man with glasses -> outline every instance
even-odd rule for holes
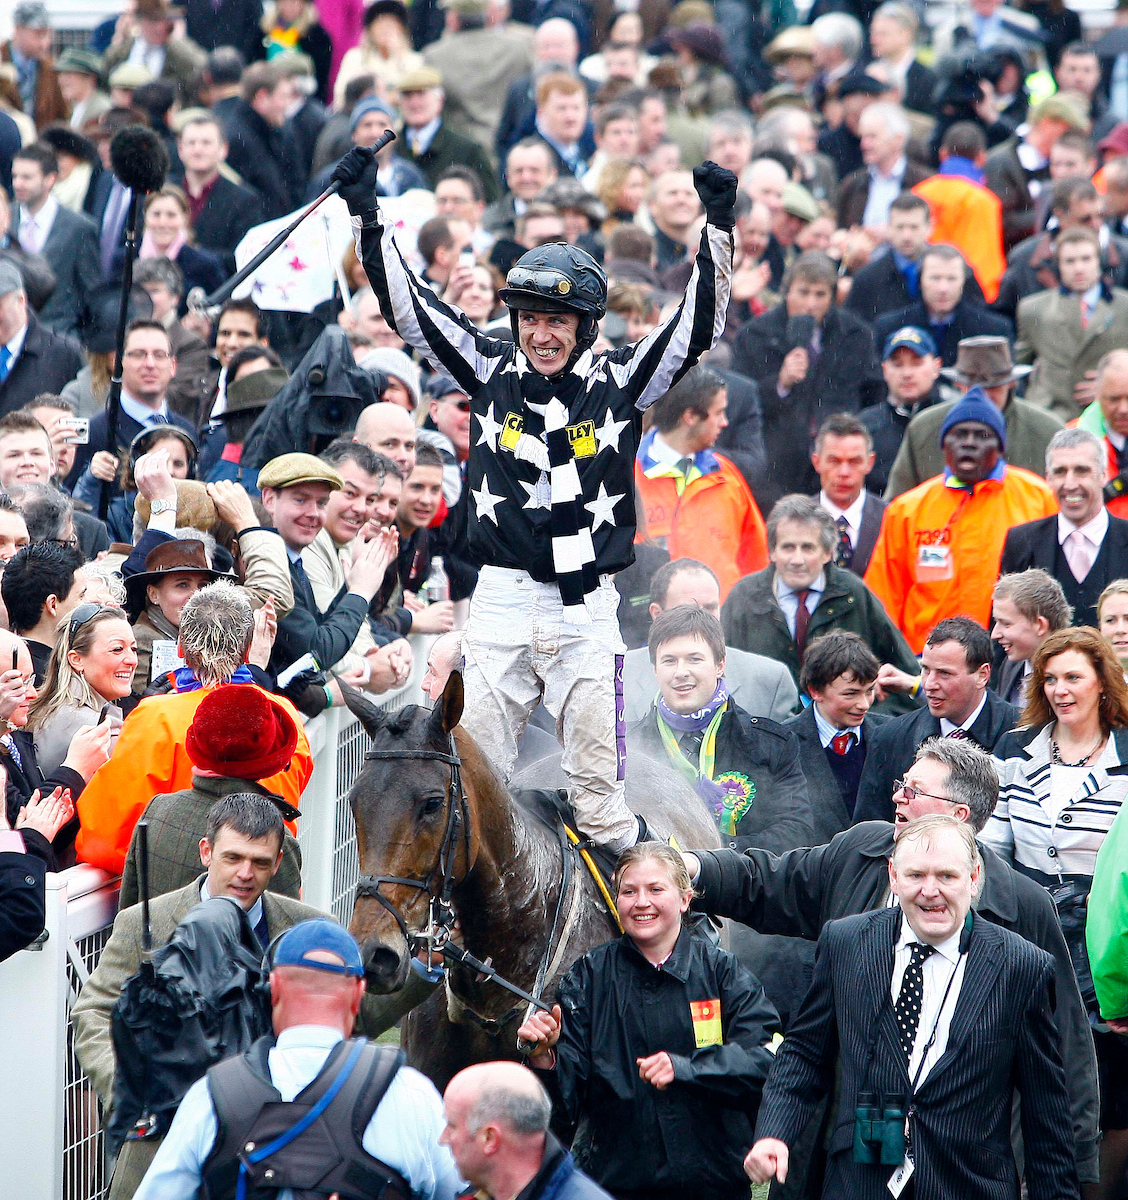
[[[843,831],[825,845],[775,855],[759,849],[701,851],[684,855],[696,893],[695,909],[737,920],[764,934],[791,935],[817,940],[827,922],[897,903],[890,890],[888,862],[900,832],[915,818],[938,812],[968,823],[978,836],[998,802],[998,780],[988,754],[966,740],[938,737],[926,740],[894,790],[894,822],[868,822]],[[984,873],[976,915],[1023,936],[1055,957],[1056,1017],[1062,1058],[1066,1064],[1079,1176],[1083,1182],[1098,1179],[1098,1097],[1095,1056],[1087,1020],[1054,906],[1045,892],[979,841]],[[803,1163],[793,1163],[791,1174],[801,1183]]]
[[[107,412],[100,412],[90,422],[88,445],[80,446],[70,478],[76,480],[89,462],[94,477],[110,484],[112,495],[120,494],[116,478],[118,465],[136,436],[144,430],[171,424],[196,437],[196,431],[188,421],[170,409],[167,399],[167,390],[176,372],[176,363],[168,333],[160,322],[137,319],[126,330],[122,372],[122,393],[114,446],[110,444]]]

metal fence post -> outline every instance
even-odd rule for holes
[[[314,770],[300,801],[302,815],[298,823],[298,839],[302,854],[302,902],[327,912],[331,910],[334,840],[334,812],[337,793],[337,766],[336,743],[343,710],[334,707],[306,724],[305,729],[314,759]]]

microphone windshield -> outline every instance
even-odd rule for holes
[[[112,139],[110,147],[112,170],[122,184],[137,193],[147,193],[157,191],[163,186],[170,164],[168,152],[161,138],[151,129],[139,124],[121,129]]]

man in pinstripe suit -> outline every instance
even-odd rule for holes
[[[820,936],[813,983],[769,1074],[746,1169],[753,1181],[786,1180],[791,1146],[840,1071],[839,1103],[830,1134],[824,1196],[882,1200],[890,1194],[903,1200],[1014,1200],[1020,1192],[1011,1144],[1011,1113],[1014,1088],[1020,1092],[1030,1200],[1077,1200],[1080,1193],[1072,1141],[1069,1103],[1054,1017],[1053,959],[1017,935],[970,914],[984,867],[972,829],[952,815],[932,814],[910,823],[899,835],[888,870],[896,905],[829,923]],[[854,1113],[870,1092],[882,1109],[900,1108],[892,1127],[904,1131],[903,1146],[883,1162],[859,1152]]]

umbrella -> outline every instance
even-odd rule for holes
[[[271,1029],[269,992],[262,964],[262,951],[245,911],[231,898],[221,897],[203,903],[191,910],[174,932],[172,938],[125,985],[113,1011],[112,1032],[116,1058],[113,1113],[106,1132],[108,1146],[115,1154],[126,1139],[164,1136],[187,1089],[217,1062],[242,1052]]]

